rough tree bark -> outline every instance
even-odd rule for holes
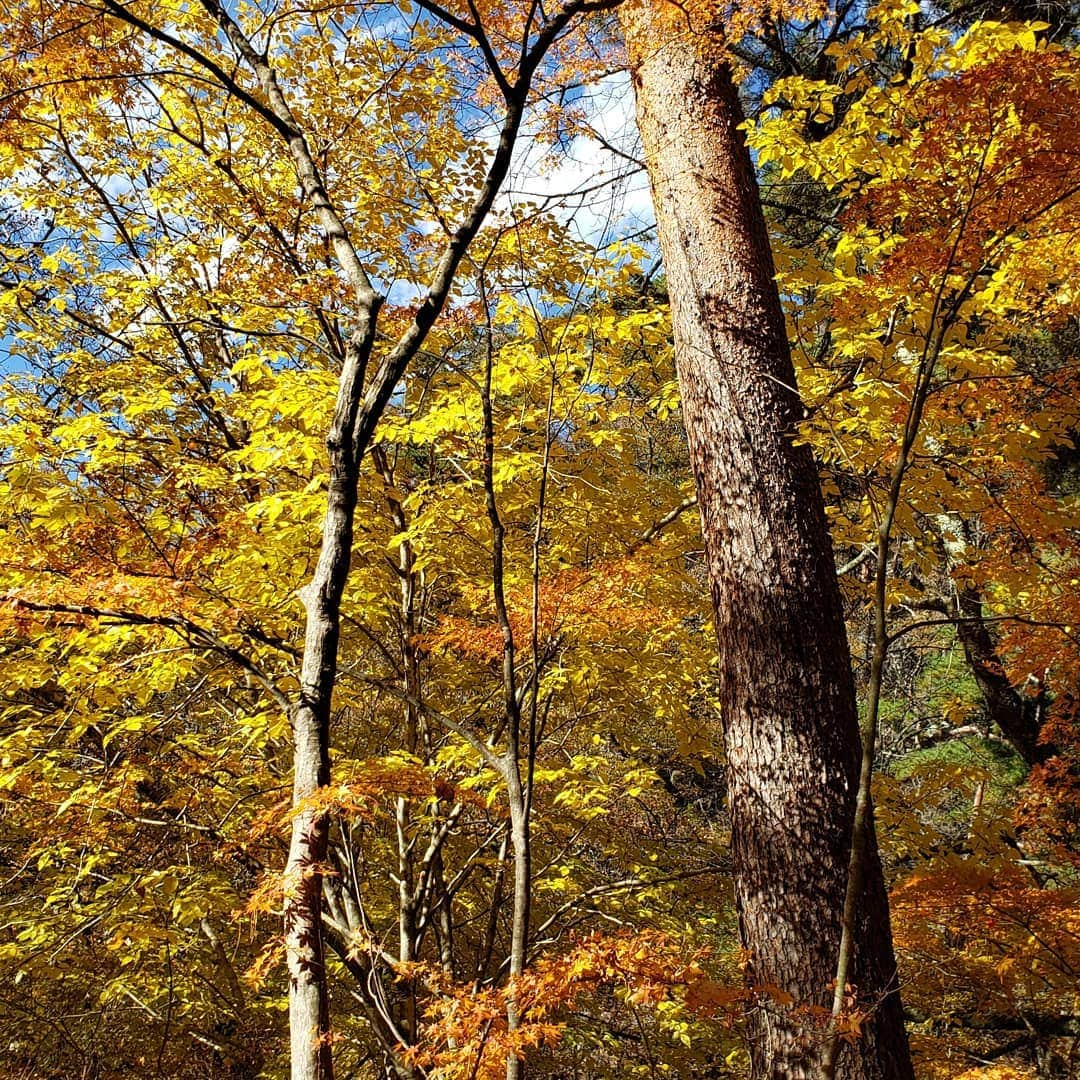
[[[800,1006],[829,1007],[839,944],[861,748],[850,662],[832,553],[814,460],[793,438],[802,415],[753,168],[739,128],[743,118],[718,25],[695,25],[691,8],[659,0],[629,0],[619,9],[635,88],[638,121],[652,188],[673,317],[676,359],[691,459],[698,491],[720,652],[720,693],[728,777],[736,900],[751,984],[766,989],[749,1015],[753,1077],[798,1080],[822,1075],[826,1037]],[[852,976],[860,1008],[870,1012],[858,1041],[841,1053],[836,1075],[851,1080],[907,1080],[913,1076],[897,986],[885,888],[873,830],[866,848]]]

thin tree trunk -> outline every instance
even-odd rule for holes
[[[688,25],[687,9],[659,0],[628,0],[620,11],[636,93],[638,121],[650,176],[673,316],[676,358],[691,458],[698,489],[720,654],[720,695],[729,790],[736,899],[750,982],[763,992],[749,1015],[752,1076],[796,1080],[819,1075],[826,1039],[804,1006],[828,1007],[840,939],[861,749],[846,633],[815,463],[807,446],[795,446],[796,426],[802,416],[754,173],[739,127],[743,120],[719,28]],[[908,1080],[913,1076],[897,987],[884,883],[872,827],[866,842],[852,973],[860,1007],[870,1011],[858,1043],[842,1052],[836,1075],[852,1080]]]
[[[502,640],[503,721],[507,742],[502,759],[502,773],[506,786],[511,820],[510,841],[514,872],[513,902],[508,974],[510,982],[506,1005],[508,1032],[519,1029],[521,1017],[517,1006],[514,983],[524,972],[527,957],[531,880],[530,838],[527,803],[521,777],[521,710],[518,698],[515,665],[515,639],[506,604],[504,584],[505,527],[499,513],[494,478],[494,427],[491,390],[494,361],[493,333],[488,304],[487,286],[481,274],[479,285],[486,315],[485,340],[486,350],[483,382],[480,386],[484,442],[483,473],[487,512],[492,532],[492,594]],[[524,1073],[524,1061],[515,1053],[511,1053],[506,1060],[506,1080],[520,1080]]]
[[[529,824],[516,761],[511,762],[508,755],[508,765],[514,883],[509,968],[510,989],[507,999],[508,1031],[515,1031],[520,1027],[521,1019],[514,984],[524,973],[528,955],[528,936],[531,900],[531,866]],[[514,1053],[507,1059],[506,1080],[519,1080],[524,1074],[524,1060]]]
[[[331,1080],[333,1074],[328,993],[321,916],[323,870],[326,863],[329,831],[329,815],[310,806],[310,799],[330,780],[330,721],[340,627],[340,602],[349,571],[359,466],[353,437],[360,403],[360,382],[374,335],[374,317],[370,318],[368,335],[350,346],[341,378],[337,403],[327,442],[330,458],[330,480],[320,556],[311,583],[301,592],[307,615],[299,699],[292,713],[294,754],[293,827],[285,874],[284,918],[286,955],[290,979],[290,1018],[292,1080]]]
[[[479,993],[487,978],[495,946],[498,929],[498,925],[503,903],[503,894],[506,871],[509,837],[508,830],[503,834],[496,858],[492,894],[483,944],[479,951],[473,987],[474,995]]]
[[[1027,699],[1015,690],[1006,675],[995,642],[983,617],[982,598],[977,589],[968,585],[960,589],[957,596],[957,634],[988,714],[1007,740],[1030,767],[1039,764],[1057,752],[1051,744],[1040,742],[1042,702],[1041,694]]]
[[[419,745],[419,718],[416,704],[422,700],[419,666],[415,646],[415,591],[414,556],[411,544],[406,538],[398,544],[398,570],[400,589],[400,658],[405,702],[403,711],[404,729],[404,748],[411,755],[416,755]],[[399,961],[405,965],[417,959],[417,920],[422,898],[416,887],[414,858],[415,846],[409,799],[403,796],[396,799],[396,825],[398,852],[399,934]],[[393,469],[383,447],[372,447],[372,458],[385,483],[392,526],[398,535],[404,534],[408,524],[403,505],[393,494],[395,479]],[[411,1044],[416,1042],[418,1033],[416,982],[409,982],[406,988],[404,1007],[404,1030]]]

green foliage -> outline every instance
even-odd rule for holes
[[[1015,751],[998,739],[970,737],[943,741],[935,745],[912,751],[896,761],[891,771],[900,780],[922,777],[953,766],[963,767],[971,776],[979,776],[989,784],[988,796],[1003,801],[1012,796],[1026,777],[1028,769]]]

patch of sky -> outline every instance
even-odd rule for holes
[[[606,76],[592,85],[575,87],[566,93],[559,105],[573,108],[581,117],[572,134],[561,134],[555,148],[541,135],[535,109],[526,121],[497,210],[512,214],[525,203],[551,213],[568,226],[579,240],[599,248],[630,235],[645,235],[655,222],[647,176],[642,166],[634,116],[634,98],[627,73],[618,73]]]

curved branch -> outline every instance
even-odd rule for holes
[[[191,620],[181,616],[151,616],[129,610],[102,608],[86,605],[53,604],[30,601],[13,595],[0,598],[11,603],[17,608],[47,614],[70,614],[105,620],[118,625],[160,626],[172,630],[191,643],[197,641],[230,660],[259,683],[287,715],[290,708],[289,700],[257,665],[241,651],[229,645],[214,632]]]

